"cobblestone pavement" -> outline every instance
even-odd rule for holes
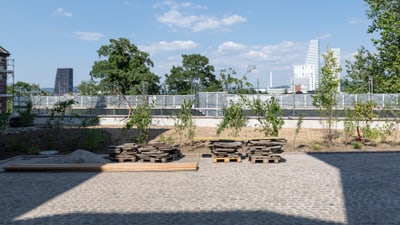
[[[19,224],[97,224],[192,224],[321,224],[325,225],[338,224],[400,224],[400,153],[387,153],[323,154],[283,154],[284,162],[277,164],[252,164],[246,160],[241,163],[211,163],[211,158],[197,157],[187,157],[183,160],[199,160],[199,170],[188,172],[128,172],[106,173],[0,173],[0,225]]]

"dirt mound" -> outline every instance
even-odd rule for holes
[[[93,163],[110,163],[111,161],[99,155],[93,153],[89,151],[85,150],[78,149],[68,155],[64,156],[58,156],[50,157],[37,161],[37,163],[44,164],[74,164]]]

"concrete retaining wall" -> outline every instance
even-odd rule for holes
[[[110,116],[100,116],[99,119],[99,125],[104,126],[124,126],[127,121],[126,117]],[[194,117],[195,124],[199,127],[217,127],[220,122],[221,122],[222,118],[214,117]],[[308,128],[321,129],[325,127],[325,123],[317,118],[303,118],[302,128]],[[152,120],[151,126],[168,127],[174,126],[175,122],[173,118],[169,117],[153,117]],[[73,117],[64,117],[60,120],[60,124],[80,125],[82,120],[81,118]],[[298,120],[298,118],[286,117],[288,118],[284,118],[284,124],[283,128],[296,128]],[[35,125],[46,125],[49,117],[45,116],[35,117]],[[255,127],[260,123],[254,118],[249,118],[247,125],[249,127]],[[334,124],[334,128],[343,129],[343,121],[339,121]],[[381,126],[385,124],[385,121],[375,121],[372,125],[372,127]]]

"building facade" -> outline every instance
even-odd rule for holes
[[[319,40],[315,39],[314,40],[310,40],[309,47],[307,52],[307,56],[305,61],[305,65],[306,64],[314,65],[314,73],[313,82],[315,85],[313,88],[314,91],[318,86],[318,85],[320,78],[320,72],[319,74],[320,68],[320,44]]]
[[[319,40],[314,39],[310,41],[305,62],[305,64],[297,65],[294,66],[293,71],[294,76],[293,81],[293,91],[297,92],[301,92],[303,93],[315,91],[318,87],[319,80],[320,80],[319,76],[320,64],[320,53]]]
[[[317,67],[313,64],[302,64],[300,65],[295,65],[293,71],[295,79],[295,87],[296,87],[294,91],[298,93],[299,92],[305,93],[316,90],[316,85],[315,81],[317,76],[315,67]]]
[[[68,94],[73,92],[73,69],[71,68],[58,68],[57,70],[53,95],[60,96]]]
[[[8,75],[7,66],[7,57],[11,56],[10,55],[10,54],[7,50],[0,46],[0,113],[5,113],[7,108],[7,73]]]

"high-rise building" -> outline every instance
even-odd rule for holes
[[[320,59],[319,40],[314,39],[310,41],[305,62],[305,64],[299,65],[295,65],[293,70],[294,76],[293,82],[294,87],[294,91],[299,91],[304,92],[315,91],[318,86],[319,80]]]
[[[309,64],[314,65],[314,78],[313,76],[314,81],[312,82],[316,85],[311,89],[315,90],[318,86],[319,81],[320,79],[319,75],[320,65],[320,44],[319,40],[315,39],[311,40],[310,39],[309,47],[307,52],[307,56],[305,62],[305,64]]]
[[[57,71],[54,88],[53,95],[61,96],[73,92],[73,69],[71,68],[58,68]]]
[[[0,46],[0,112],[2,113],[6,112],[7,98],[7,57],[10,56],[10,53],[5,49]]]

